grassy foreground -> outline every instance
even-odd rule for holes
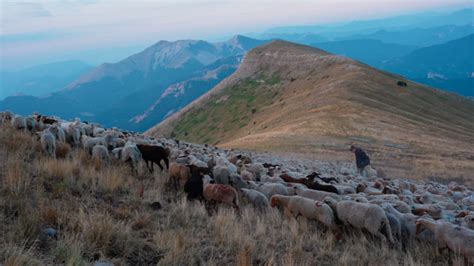
[[[342,241],[336,241],[332,234],[311,221],[290,218],[275,208],[263,214],[245,205],[239,215],[232,208],[222,207],[210,216],[203,204],[196,202],[187,202],[183,194],[170,191],[166,186],[167,172],[150,175],[143,171],[135,178],[127,166],[115,163],[108,167],[93,161],[81,149],[69,151],[68,147],[62,147],[58,159],[51,159],[42,154],[39,143],[33,140],[30,134],[19,132],[5,126],[0,129],[0,265],[37,265],[52,264],[87,265],[97,261],[108,261],[118,265],[332,265],[431,265],[462,264],[463,259],[447,253],[439,254],[437,247],[411,242],[406,253],[393,249],[361,232],[346,232]],[[49,236],[43,231],[49,227],[57,230],[56,236]],[[139,197],[141,181],[145,187],[144,198]],[[151,208],[153,202],[160,202],[161,208]]]

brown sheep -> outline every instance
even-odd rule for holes
[[[191,171],[186,165],[173,162],[169,164],[169,181],[173,186],[175,190],[177,190],[181,187],[183,187],[191,176]]]
[[[203,196],[206,201],[211,202],[222,203],[232,205],[237,210],[239,210],[238,196],[237,192],[234,188],[229,185],[219,184],[211,184],[211,179],[207,174],[203,178]]]
[[[290,183],[297,183],[306,185],[307,184],[307,180],[302,178],[295,178],[291,176],[287,173],[285,172],[280,175],[280,178],[284,180],[285,182]]]

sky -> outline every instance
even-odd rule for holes
[[[272,27],[295,25],[313,25],[383,17],[409,13],[473,5],[471,0],[377,0],[352,0],[340,1],[336,0],[292,1],[275,0],[271,1],[245,0],[182,1],[122,0],[0,0],[0,71],[19,69],[37,64],[64,60],[79,59],[92,64],[117,61],[125,56],[139,51],[160,40],[194,39],[221,40],[236,34],[261,32]]]

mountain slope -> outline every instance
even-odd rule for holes
[[[420,82],[434,86],[450,90],[468,96],[474,96],[474,33],[465,37],[442,44],[418,49],[405,56],[389,61],[382,66],[384,69],[398,73]]]
[[[282,41],[277,41],[257,48],[248,53],[238,70],[205,95],[147,132],[148,134],[170,136],[195,142],[205,142],[223,146],[329,156],[352,159],[347,149],[352,142],[369,150],[374,159],[375,165],[399,175],[420,171],[422,176],[442,175],[442,171],[472,176],[474,152],[474,103],[464,98],[407,81],[407,87],[397,85],[401,77],[380,71],[350,59],[329,54],[321,50]]]
[[[238,35],[226,42],[212,43],[196,40],[184,40],[172,42],[161,41],[140,52],[114,64],[103,64],[93,69],[60,91],[46,98],[11,97],[6,101],[0,102],[0,109],[8,109],[21,114],[29,114],[34,105],[36,111],[49,114],[60,114],[65,118],[80,117],[89,120],[97,121],[107,126],[115,126],[131,130],[142,131],[161,121],[165,115],[176,111],[209,90],[224,78],[233,73],[240,62],[239,58],[250,49],[265,42]],[[179,84],[195,84],[183,91],[178,98],[167,99],[165,104],[161,104],[159,108],[155,108],[157,103],[170,88],[179,86]],[[72,109],[65,105],[63,99],[76,103]]]

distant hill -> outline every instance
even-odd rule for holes
[[[63,90],[45,98],[37,99],[26,97],[11,97],[0,103],[0,109],[10,109],[18,113],[31,113],[33,105],[36,111],[58,114],[66,118],[79,117],[100,122],[108,126],[116,126],[131,130],[144,130],[160,121],[164,116],[177,110],[201,95],[234,71],[240,62],[239,58],[250,49],[265,42],[237,35],[229,41],[218,43],[211,43],[197,40],[184,40],[173,42],[161,41],[117,63],[109,64],[103,64],[93,69],[68,85]],[[179,86],[185,84],[178,97],[165,97],[171,88]],[[158,100],[160,106],[156,109]]]
[[[311,46],[322,49],[331,53],[345,56],[353,59],[358,60],[376,67],[381,65],[385,62],[405,55],[411,52],[417,48],[416,46],[412,46],[390,43],[386,43],[378,40],[366,39],[359,39],[357,40],[352,40],[338,41],[315,43],[311,44]]]
[[[418,49],[405,56],[386,62],[382,67],[387,70],[398,73],[405,76],[422,83],[449,90],[468,96],[474,96],[474,34],[442,44]]]
[[[45,64],[32,67],[22,70],[13,72],[0,72],[0,99],[10,96],[20,94],[35,96],[43,96],[58,91],[93,68],[94,67],[81,61],[74,60],[70,61],[67,61]]]
[[[419,46],[430,46],[447,42],[453,40],[461,38],[474,33],[474,21],[471,21],[471,23],[466,25],[445,25],[431,28],[421,27],[417,27],[412,29],[402,30],[388,30],[382,29],[370,34],[360,34],[343,37],[342,40],[365,39],[372,39],[384,42],[404,45]]]
[[[173,137],[194,142],[214,144],[230,148],[234,147],[282,152],[290,152],[340,158],[352,158],[347,149],[350,144],[362,145],[375,159],[374,164],[395,175],[403,175],[409,173],[426,177],[444,171],[448,173],[473,173],[472,160],[474,156],[474,102],[459,96],[423,86],[389,73],[383,72],[353,60],[333,55],[318,49],[281,41],[277,41],[254,49],[248,53],[237,71],[203,96],[147,132],[151,135]],[[400,81],[406,82],[407,86],[396,85]]]
[[[419,28],[435,28],[448,25],[460,26],[473,25],[474,9],[467,8],[446,13],[427,12],[376,19],[368,20],[360,20],[347,23],[342,23],[323,25],[286,26],[282,27],[272,28],[265,31],[258,37],[263,38],[271,38],[276,35],[282,36],[288,34],[316,34],[331,38],[338,38],[355,34],[369,34],[380,30],[391,31],[404,31]],[[360,36],[352,39],[360,39]]]

